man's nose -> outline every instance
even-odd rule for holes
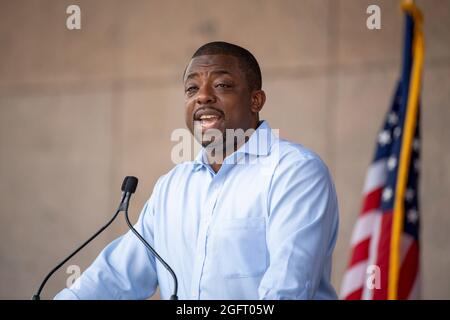
[[[211,87],[208,86],[206,85],[200,87],[198,92],[197,93],[196,103],[201,105],[205,104],[209,104],[214,102],[215,101],[215,97]]]

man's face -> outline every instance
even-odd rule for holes
[[[224,142],[226,129],[243,129],[256,128],[257,122],[257,113],[252,106],[252,96],[245,75],[239,67],[237,57],[225,55],[204,55],[193,58],[187,67],[184,78],[185,100],[185,118],[187,126],[195,137],[204,147],[213,145],[217,146]],[[216,141],[208,136],[208,130],[222,133],[223,139]]]

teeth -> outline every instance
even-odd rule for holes
[[[204,120],[213,119],[219,118],[217,116],[213,115],[204,115],[200,117],[200,120]]]

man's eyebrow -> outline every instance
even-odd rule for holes
[[[232,73],[227,70],[223,69],[218,69],[220,70],[214,70],[210,72],[211,74],[218,75],[232,75]],[[197,72],[192,72],[188,74],[187,74],[185,78],[185,81],[196,77],[200,74]]]
[[[215,70],[210,73],[215,74],[221,75],[223,74],[228,75],[232,75],[232,73],[227,70],[222,69],[220,70]]]

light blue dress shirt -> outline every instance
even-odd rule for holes
[[[338,233],[338,207],[335,189],[327,168],[317,155],[300,145],[281,139],[274,135],[267,122],[263,121],[247,142],[225,160],[219,171],[215,173],[205,160],[204,149],[194,161],[181,163],[157,181],[151,196],[143,208],[135,227],[173,269],[179,280],[179,299],[336,299],[336,294],[330,282],[332,255]],[[161,299],[169,299],[173,290],[173,282],[169,273],[147,250],[131,231],[109,244],[100,254],[92,264],[72,286],[61,291],[54,299],[145,299],[153,295],[159,284]]]

